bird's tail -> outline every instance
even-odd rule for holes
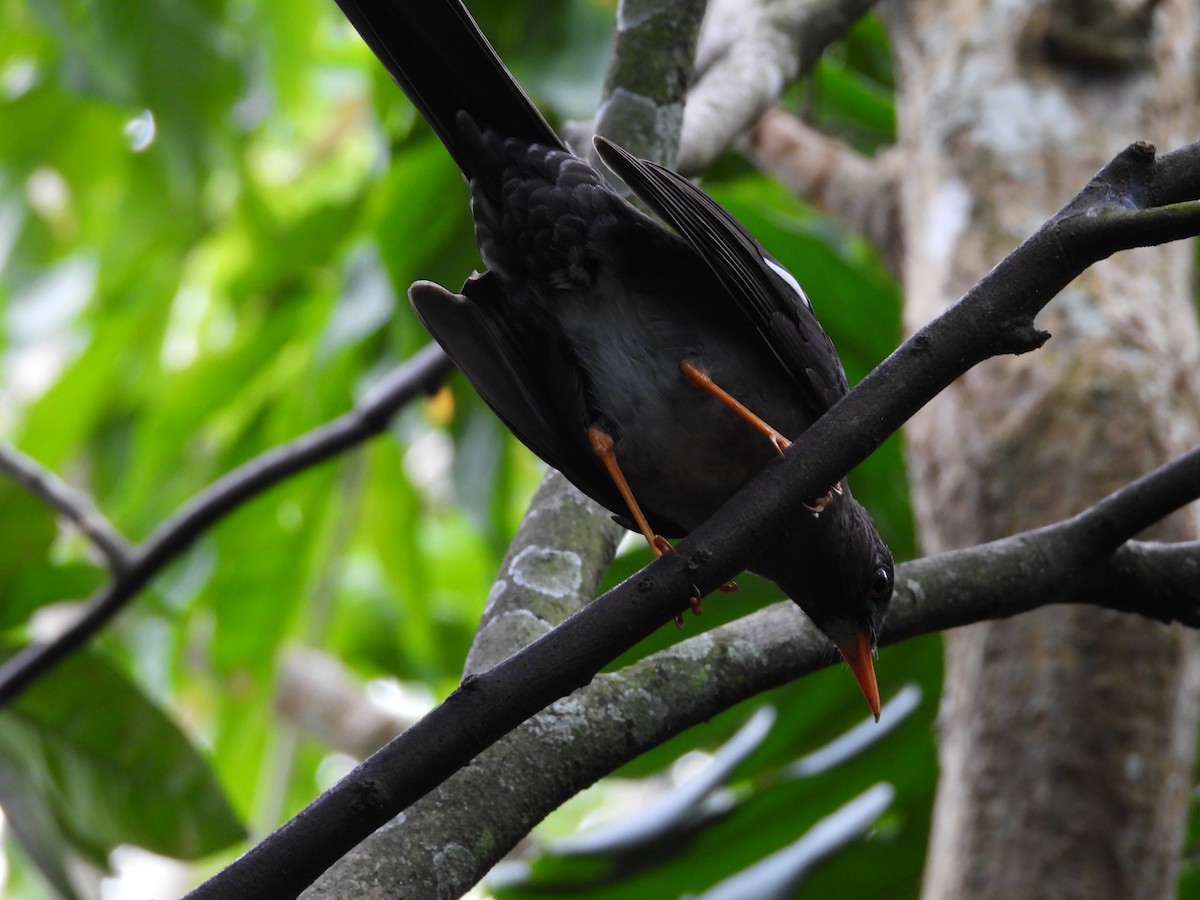
[[[473,176],[474,156],[462,143],[457,117],[463,111],[481,128],[536,143],[563,148],[561,141],[505,67],[460,0],[337,0],[345,15],[435,131],[468,179]]]

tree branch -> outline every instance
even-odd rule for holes
[[[835,663],[824,637],[786,601],[691,638],[614,673],[599,675],[587,686],[546,709],[504,738],[350,853],[303,895],[313,899],[377,892],[390,896],[459,896],[475,883],[537,823],[571,796],[648,749],[746,699]],[[1200,452],[1198,448],[1126,487],[1070,520],[1000,541],[900,565],[897,571],[897,589],[880,643],[886,644],[979,621],[1016,615],[1052,602],[1085,603],[1200,628],[1200,603],[1193,588],[1200,576],[1200,542],[1176,544],[1125,543],[1113,553],[1112,542],[1137,533],[1143,525],[1200,496]],[[433,861],[450,843],[465,849],[449,863]],[[707,674],[701,683],[694,678],[696,670]]]
[[[696,47],[706,0],[621,0],[618,10],[615,40],[600,105],[595,118],[595,130],[643,156],[671,165],[676,155],[696,52]],[[590,141],[580,144],[591,154]]]
[[[873,158],[865,156],[843,141],[825,134],[784,110],[773,108],[765,111],[751,127],[744,141],[739,142],[756,167],[785,184],[792,193],[817,205],[849,229],[862,235],[877,248],[893,274],[901,273],[904,249],[899,199],[900,156],[893,151],[883,151]]]
[[[284,445],[269,450],[213,483],[162,524],[129,558],[124,568],[91,598],[78,619],[52,642],[28,646],[0,666],[0,707],[8,704],[35,680],[81,646],[122,609],[164,566],[185,551],[198,537],[230,511],[290,475],[310,467],[360,443],[383,430],[396,411],[419,394],[432,392],[453,368],[439,347],[431,343],[388,376],[346,414]]]
[[[39,463],[10,445],[0,443],[0,470],[8,474],[12,480],[40,499],[79,529],[105,558],[112,572],[118,575],[128,568],[133,557],[133,550],[125,538],[84,493],[75,489]]]
[[[1060,290],[1091,263],[1110,255],[1122,239],[1133,247],[1146,243],[1143,232],[1129,234],[1123,219],[1142,198],[1179,192],[1179,199],[1196,199],[1200,165],[1179,169],[1176,160],[1200,157],[1200,144],[1167,155],[1177,182],[1168,185],[1149,145],[1135,144],[1117,156],[1077,197],[989,273],[950,309],[915,334],[792,444],[782,458],[770,464],[713,517],[658,560],[520,652],[481,675],[469,679],[436,710],[376,754],[243,857],[188,896],[195,898],[239,896],[294,897],[337,858],[538,711],[591,681],[605,664],[686,608],[692,584],[707,594],[733,576],[803,502],[861,462],[910,416],[956,378],[986,357],[1036,349],[1050,336],[1034,328],[1033,317]],[[908,604],[894,601],[885,634],[902,634]],[[1061,585],[1046,585],[1050,599]]]
[[[1129,540],[1151,524],[1200,497],[1200,448],[1196,448],[1114,493],[1072,519],[972,548],[943,554],[903,565],[880,644],[894,643],[916,635],[990,619],[1007,618],[1052,603],[1087,603],[1123,612],[1135,613],[1166,623],[1175,621],[1192,628],[1200,628],[1200,604],[1193,579],[1200,573],[1200,542],[1170,544],[1140,543]]]
[[[811,68],[828,45],[841,38],[875,3],[870,0],[711,0],[701,36],[697,62],[699,76],[689,95],[685,111],[677,168],[685,174],[701,173],[739,135],[746,130],[758,116],[777,101],[783,89],[798,76]]]
[[[596,590],[615,553],[619,540],[627,532],[611,520],[611,514],[576,489],[557,471],[549,470],[538,488],[506,554],[489,595],[464,667],[464,676],[482,673],[549,631],[595,597]]]

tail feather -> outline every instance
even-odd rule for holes
[[[512,137],[566,149],[561,141],[505,67],[460,0],[337,0],[345,15],[433,129],[469,180],[476,175],[474,159],[459,137],[458,114],[464,111],[479,127]]]

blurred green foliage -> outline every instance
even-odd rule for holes
[[[329,0],[0,0],[0,430],[0,436],[88,493],[128,538],[139,542],[198,491],[239,464],[346,411],[363,391],[427,340],[403,295],[417,277],[457,284],[478,265],[461,177]],[[541,470],[456,376],[440,397],[402,412],[384,437],[276,487],[228,516],[147,590],[96,645],[0,716],[0,799],[17,828],[9,828],[10,890],[37,897],[48,883],[68,897],[67,856],[103,864],[113,845],[130,842],[179,858],[205,857],[197,878],[243,851],[242,826],[261,834],[296,812],[319,791],[327,748],[293,732],[272,708],[281,654],[289,645],[316,646],[366,678],[393,677],[443,696],[454,686],[493,574]],[[686,844],[589,894],[699,890],[791,841],[835,806],[879,779],[893,783],[898,799],[874,835],[816,871],[801,896],[916,896],[935,772],[930,729],[940,673],[937,640],[886,650],[878,665],[886,697],[916,679],[924,697],[920,711],[871,752],[824,777],[777,785],[780,768],[862,717],[861,701],[845,672],[831,672],[773,692],[781,716],[768,741],[735,776],[745,803]],[[899,332],[898,290],[869,248],[730,156],[704,184],[804,281],[855,382],[895,346]],[[595,105],[611,35],[611,3],[478,0],[470,5],[499,51],[553,120],[588,114]],[[83,539],[13,485],[0,480],[0,629],[18,644],[102,584],[105,570]],[[807,113],[869,152],[892,138],[889,49],[879,24],[868,19],[793,94]],[[914,554],[900,446],[893,439],[855,474],[855,486],[902,560]],[[747,703],[630,764],[623,777],[652,777],[689,749],[717,747],[747,717]],[[740,594],[710,602],[704,628],[778,597],[749,578]],[[636,552],[613,565],[612,580],[646,560]],[[630,657],[676,638],[667,628]]]

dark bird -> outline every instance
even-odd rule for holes
[[[459,0],[336,0],[350,21],[437,134],[469,182],[476,240],[488,271],[471,276],[457,295],[427,281],[413,284],[409,296],[420,318],[498,416],[527,447],[648,540],[657,555],[670,548],[663,536],[685,535],[708,518],[746,482],[849,389],[842,365],[799,283],[727,212],[687,180],[664,167],[634,157],[600,137],[594,142],[600,158],[669,228],[632,206],[554,132],[505,67]],[[893,590],[893,560],[868,513],[852,496],[844,480],[795,516],[748,567],[782,588],[839,648],[877,719],[880,699],[872,663],[877,631]]]

